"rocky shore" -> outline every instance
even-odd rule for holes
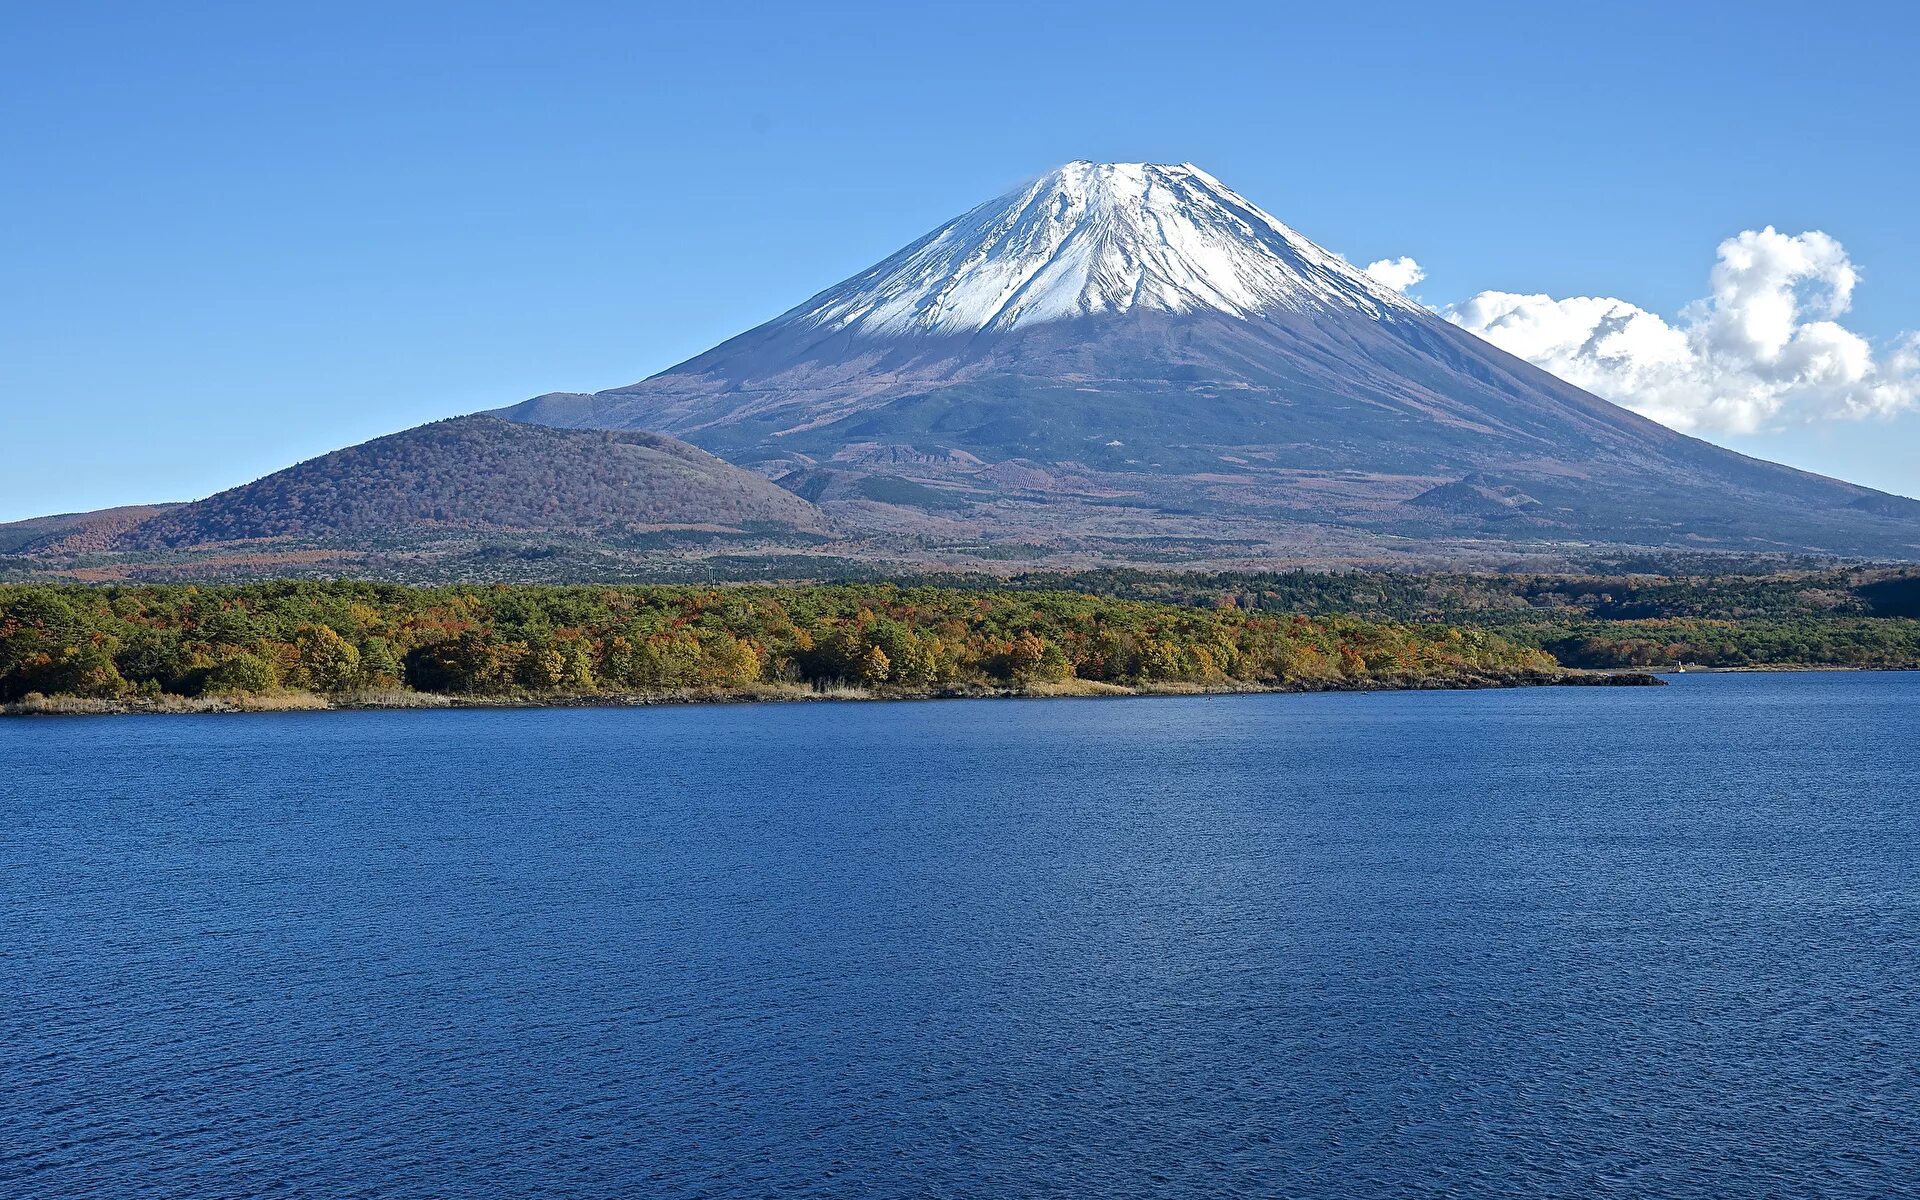
[[[837,687],[818,689],[796,684],[766,684],[742,688],[684,689],[644,692],[532,693],[493,695],[446,695],[399,689],[329,695],[301,691],[193,697],[136,697],[108,699],[34,695],[0,706],[0,716],[218,714],[222,713],[486,708],[613,707],[657,705],[1037,698],[1101,698],[1251,694],[1465,690],[1550,686],[1662,686],[1665,681],[1646,671],[1528,671],[1427,677],[1324,680],[1305,679],[1270,685],[1169,683],[1126,686],[1073,679],[1005,687],[951,687],[928,689]]]

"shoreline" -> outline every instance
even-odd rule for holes
[[[1836,664],[1782,664],[1752,664],[1737,666],[1717,666],[1686,664],[1662,665],[1622,669],[1661,675],[1674,674],[1761,673],[1872,673],[1920,671],[1920,665]]]
[[[1182,696],[1450,691],[1573,686],[1667,686],[1653,671],[1541,671],[1405,679],[1303,680],[1280,684],[1166,684],[1118,685],[1078,679],[1002,687],[961,686],[927,689],[814,688],[798,684],[767,684],[744,688],[678,689],[650,692],[453,695],[396,689],[336,695],[296,692],[220,696],[107,699],[68,696],[30,697],[0,705],[0,716],[154,716],[282,712],[381,711],[528,708],[616,708],[667,705],[1018,699],[1114,699]]]

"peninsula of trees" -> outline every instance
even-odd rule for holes
[[[1014,692],[1450,687],[1574,681],[1548,654],[1492,633],[1459,627],[1176,605],[1061,592],[978,590],[862,584],[811,586],[473,586],[425,588],[350,582],[282,582],[219,586],[0,585],[0,702],[21,706],[60,696],[131,707],[164,707],[173,699],[302,695],[349,703],[427,695],[555,702],[659,696],[800,694],[842,689],[901,696]]]

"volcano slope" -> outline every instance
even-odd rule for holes
[[[513,420],[552,426],[652,430],[682,438],[811,496],[846,529],[1086,548],[1184,542],[1255,555],[1359,557],[1412,546],[1441,556],[1476,548],[1610,545],[1920,558],[1920,503],[1740,455],[1680,434],[1574,387],[1460,330],[1300,235],[1194,166],[1074,163],[962,216],[790,312],[641,383],[592,394],[552,393],[500,411]]]

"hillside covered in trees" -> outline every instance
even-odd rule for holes
[[[762,478],[670,437],[637,431],[558,430],[518,424],[486,415],[441,421],[333,452],[197,502],[171,507],[116,534],[112,549],[140,550],[270,539],[322,540],[392,535],[418,538],[431,532],[486,530],[619,533],[670,526],[733,530],[761,527],[819,532],[825,524],[814,506]]]
[[[882,693],[919,694],[1068,683],[1195,688],[1453,686],[1555,681],[1560,674],[1549,656],[1495,635],[1456,628],[1158,604],[1056,592],[1012,592],[860,585],[708,588],[515,586],[424,588],[358,583],[287,582],[230,586],[0,586],[0,702],[40,695],[122,699],[260,694],[284,690],[340,695],[376,688],[451,695],[553,697],[739,688],[857,686]]]

